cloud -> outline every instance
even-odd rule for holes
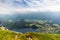
[[[16,12],[20,13],[31,12],[48,12],[46,11],[55,12],[59,12],[60,10],[60,0],[0,0],[0,14],[7,14],[11,13],[9,14]]]

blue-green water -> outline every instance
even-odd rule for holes
[[[35,32],[39,30],[37,29],[27,28],[23,28],[21,29],[13,29],[12,31],[24,33],[29,32]]]

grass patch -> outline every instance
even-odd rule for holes
[[[15,32],[12,32],[8,30],[0,30],[0,40],[29,40],[29,36],[32,40],[60,40],[60,34],[45,34],[32,32],[28,32],[24,34],[19,33]]]

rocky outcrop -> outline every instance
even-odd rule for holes
[[[0,26],[0,30],[8,30],[8,29],[2,26]]]

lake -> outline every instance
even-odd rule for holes
[[[13,29],[12,31],[16,32],[20,32],[24,33],[29,32],[35,32],[39,30],[37,29],[27,28],[23,28],[21,29]]]

